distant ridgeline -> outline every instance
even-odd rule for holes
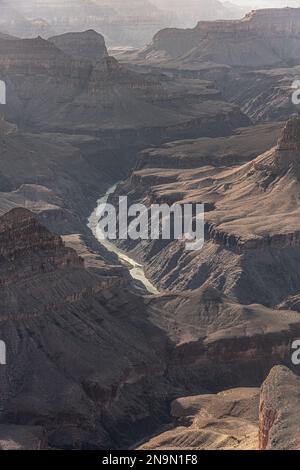
[[[291,8],[288,7],[280,9],[278,8],[270,9],[253,10],[240,20],[208,21],[210,22],[199,21],[195,29],[200,29],[203,31],[214,31],[225,32],[242,31],[246,32],[248,31],[269,34],[271,32],[293,34],[300,31],[300,8]]]
[[[168,28],[161,31],[155,35],[151,44],[138,53],[138,59],[153,62],[167,63],[174,60],[185,65],[209,62],[241,67],[285,65],[298,64],[300,59],[300,8],[282,8],[280,9],[272,9],[254,10],[247,14],[243,19],[237,20],[199,21],[195,28],[189,29]]]

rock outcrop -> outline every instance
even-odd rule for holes
[[[163,242],[159,240],[125,243],[126,249],[131,249],[138,258],[146,261],[147,271],[154,281],[163,288],[180,290],[191,289],[210,284],[244,303],[258,302],[273,307],[281,303],[290,296],[298,294],[300,270],[299,266],[299,209],[298,200],[300,169],[297,146],[300,133],[300,120],[296,118],[288,122],[278,145],[248,163],[228,168],[217,166],[200,166],[196,171],[193,164],[191,169],[178,170],[173,168],[169,170],[151,168],[136,171],[127,183],[119,187],[118,194],[129,193],[131,201],[142,201],[147,204],[154,202],[181,203],[205,203],[206,241],[201,251],[187,254],[183,243],[177,241]]]
[[[1,54],[0,63],[2,78],[9,71],[17,70],[25,75],[31,71],[31,73],[38,71],[52,74],[68,70],[72,67],[72,59],[65,54],[50,42],[39,37],[34,39],[0,39],[0,50]]]
[[[53,235],[45,228],[37,222],[28,210],[20,208],[21,209],[15,209],[3,216],[0,221],[0,239],[1,243],[0,254],[1,259],[0,278],[0,286],[4,287],[27,280],[29,273],[29,277],[39,274],[41,270],[46,274],[67,267],[76,269],[77,268],[83,267],[83,260],[77,256],[75,251],[64,247],[62,240],[59,236]],[[12,264],[17,257],[21,260],[20,264]],[[45,261],[41,261],[41,254],[45,257]]]
[[[57,36],[50,37],[49,41],[53,43],[56,47],[60,49],[67,54],[77,59],[88,60],[95,61],[100,60],[108,55],[105,43],[104,37],[100,34],[93,30],[88,30],[84,32],[72,33],[67,33]]]
[[[239,388],[226,390],[217,394],[205,394],[180,398],[173,401],[171,405],[171,414],[173,421],[169,428],[153,437],[139,448],[145,450],[248,450],[299,450],[300,445],[299,428],[299,401],[300,377],[285,366],[274,366],[260,388]]]
[[[206,286],[191,292],[165,294],[156,299],[149,299],[148,311],[152,322],[166,333],[174,347],[170,356],[167,375],[172,384],[177,386],[181,385],[192,394],[198,394],[200,390],[208,390],[217,392],[228,388],[244,386],[260,386],[271,368],[278,364],[290,364],[291,345],[295,338],[299,338],[300,328],[299,313],[288,310],[273,310],[257,304],[243,305],[206,284]]]
[[[289,120],[286,125],[284,129],[281,137],[278,142],[278,151],[284,151],[288,150],[294,152],[296,158],[296,153],[300,148],[300,120],[295,117]],[[298,164],[297,159],[295,159],[295,164]]]
[[[258,446],[258,422],[259,388],[240,388],[223,391],[215,395],[211,394],[180,398],[174,401],[171,406],[171,414],[174,420],[174,425],[172,429],[158,435],[142,445],[139,449],[146,450],[231,450],[256,450]]]
[[[231,69],[230,73],[221,77],[219,83],[223,87],[225,96],[228,100],[238,104],[246,115],[250,117],[253,122],[260,122],[285,121],[292,115],[298,112],[298,108],[293,101],[293,93],[298,91],[292,85],[298,81],[300,73],[299,60],[295,60],[296,65],[291,66],[271,68],[255,69],[234,71]]]
[[[223,101],[220,95],[208,81],[185,81],[179,79],[175,82],[164,76],[138,73],[120,65],[113,57],[105,56],[94,63],[88,61],[75,59],[58,48],[52,42],[38,38],[26,40],[0,40],[0,76],[7,84],[7,105],[2,109],[6,119],[28,129],[95,135],[104,139],[106,146],[119,145],[119,148],[132,144],[133,138],[136,145],[141,147],[148,143],[160,143],[176,137],[194,137],[199,135],[225,135],[238,126],[250,124],[248,118],[240,112],[239,108]]]
[[[83,240],[72,236],[65,237],[65,242],[42,226],[28,210],[18,208],[0,217],[1,340],[7,345],[7,365],[0,368],[1,387],[0,408],[0,422],[8,427],[3,430],[2,447],[45,446],[45,440],[31,438],[31,426],[42,426],[47,434],[49,447],[72,448],[108,448],[131,445],[170,421],[167,404],[172,398],[206,390],[218,391],[233,386],[247,386],[260,383],[269,369],[276,364],[288,361],[291,340],[300,333],[299,314],[289,311],[274,311],[258,305],[242,306],[214,289],[202,289],[189,294],[139,298],[132,290],[122,270],[104,264],[84,246]],[[250,405],[257,395],[242,392],[199,398],[186,442],[190,448],[248,448],[254,445],[257,432]],[[171,445],[178,432],[184,436],[187,430],[178,429],[158,446]],[[173,416],[180,418],[190,412],[175,414],[180,403],[173,407]],[[231,409],[230,416],[226,418],[226,409]],[[10,434],[15,435],[8,444]]]
[[[109,184],[109,169],[105,161],[106,156],[95,150],[98,166],[94,166],[93,159],[94,151],[88,150],[89,146],[93,147],[99,145],[97,140],[83,137],[79,139],[55,134],[41,135],[24,133],[19,131],[16,126],[0,119],[0,215],[15,207],[25,207],[33,211],[53,232],[61,234],[80,233],[84,231],[85,219],[94,206],[94,202],[100,194],[102,185]],[[109,162],[109,167],[113,167],[116,156],[112,156]],[[122,169],[122,162],[118,162],[119,168]],[[128,162],[124,158],[124,165]]]
[[[165,419],[166,395],[168,391],[163,375],[165,369],[166,341],[162,332],[150,323],[142,313],[146,311],[143,300],[130,291],[126,278],[113,269],[102,269],[102,273],[92,265],[85,267],[84,262],[73,248],[66,247],[60,238],[52,234],[38,223],[29,211],[22,209],[14,209],[0,218],[1,253],[0,258],[1,284],[1,307],[0,322],[1,340],[5,341],[7,349],[7,365],[0,368],[1,389],[0,404],[0,423],[8,425],[32,426],[41,425],[47,431],[50,447],[71,448],[104,448],[130,444],[144,434],[146,425],[149,430]],[[5,438],[9,438],[10,427],[5,434]]]
[[[286,367],[279,366],[273,368],[262,387],[260,400],[259,423],[259,448],[262,450],[299,450],[300,446],[299,423],[299,404],[300,378]]]
[[[245,16],[242,20],[206,22],[200,21],[194,29],[166,29],[161,31],[154,36],[152,44],[140,52],[137,57],[138,61],[145,61],[150,64],[158,64],[170,67],[184,66],[185,63],[190,66],[202,63],[209,62],[237,67],[250,67],[286,65],[299,62],[300,8],[285,8],[283,9],[270,9],[253,11]]]
[[[47,436],[43,428],[36,426],[7,425],[6,425],[0,424],[0,450],[8,450],[12,451],[19,450],[46,450],[48,447]]]
[[[7,345],[7,366],[0,366],[0,448],[44,448],[99,449],[131,447],[161,429],[168,430],[141,446],[146,449],[252,449],[259,448],[298,448],[297,415],[290,410],[297,405],[298,377],[280,365],[290,364],[291,343],[300,336],[300,203],[300,118],[289,119],[280,137],[281,123],[253,125],[239,107],[223,100],[223,95],[240,104],[257,122],[271,116],[278,120],[288,112],[286,97],[288,80],[299,70],[300,8],[253,12],[240,21],[201,22],[193,29],[160,31],[151,45],[137,55],[132,54],[134,64],[127,68],[107,53],[103,36],[90,29],[81,33],[69,32],[46,40],[39,38],[23,40],[0,34],[0,79],[7,83],[8,105],[1,107],[0,132],[0,339]],[[142,151],[135,170],[110,199],[114,203],[118,195],[129,195],[129,203],[204,203],[206,212],[204,249],[187,253],[184,240],[125,241],[118,244],[145,265],[146,274],[163,292],[154,296],[137,291],[125,266],[120,266],[115,256],[99,246],[84,226],[98,196],[116,181],[127,177],[137,152],[151,145],[150,149]],[[52,27],[55,22],[58,34],[79,24],[80,0],[72,11],[60,1],[37,0]],[[84,1],[90,28],[98,26],[103,11],[112,16],[115,4],[124,18],[124,2],[115,0],[108,8]],[[142,3],[149,19],[157,17],[148,1],[130,1],[136,19],[142,14],[134,9]],[[262,389],[259,408],[259,386],[275,365]],[[267,82],[274,88],[266,93]],[[238,88],[240,77],[247,78]],[[136,65],[146,66],[141,73]],[[274,100],[266,107],[268,96]]]
[[[159,173],[159,169],[166,169],[165,173],[172,169],[196,169],[202,166],[211,165],[219,167],[235,165],[249,161],[258,155],[263,153],[275,145],[282,131],[282,123],[268,123],[236,129],[230,137],[205,137],[197,139],[185,140],[169,142],[160,147],[149,148],[142,151],[138,156],[136,170],[157,169],[157,181],[163,177],[163,172]],[[155,181],[155,176],[152,171],[152,177]]]
[[[216,88],[220,90],[224,98],[240,106],[242,110],[253,122],[286,121],[292,113],[298,112],[291,97],[295,90],[291,84],[298,82],[300,71],[299,40],[300,8],[278,8],[253,11],[240,20],[230,21],[200,21],[196,27],[189,29],[168,28],[159,32],[155,35],[151,44],[143,49],[135,52],[124,51],[118,55],[119,60],[149,70],[162,70],[176,77],[197,78],[212,80]]]

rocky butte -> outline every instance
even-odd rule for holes
[[[175,423],[171,429],[154,437],[139,448],[145,450],[219,450],[299,450],[299,444],[299,377],[288,368],[283,366],[274,366],[260,388],[241,388],[229,389],[217,394],[205,394],[181,398],[172,402],[171,411]]]
[[[229,134],[234,127],[248,124],[250,120],[235,106],[223,101],[220,95],[208,81],[175,81],[163,76],[139,73],[122,65],[115,59],[106,54],[102,37],[94,32],[88,32],[59,36],[49,41],[40,38],[23,40],[17,39],[8,40],[0,38],[0,77],[7,82],[8,105],[3,111],[7,120],[16,122],[22,127],[33,130],[85,134],[101,137],[105,146],[111,148],[115,146],[124,150],[124,146],[144,146],[146,142],[161,142],[176,136],[189,137],[200,135]],[[95,49],[90,60],[79,60],[91,37],[99,46]]]
[[[150,44],[136,52],[118,54],[118,59],[125,63],[134,64],[136,68],[147,70],[164,71],[174,77],[197,78],[213,81],[215,87],[221,91],[224,98],[240,106],[242,111],[254,122],[279,121],[287,120],[296,110],[291,98],[291,84],[299,79],[300,71],[300,42],[300,8],[276,8],[276,9],[254,10],[239,20],[211,21],[201,21],[193,28],[166,28],[157,33]]]
[[[174,67],[181,65],[181,67],[194,65],[207,62],[212,62],[237,67],[270,66],[291,64],[299,61],[300,21],[300,8],[295,8],[255,10],[248,14],[241,20],[211,21],[207,22],[201,21],[192,29],[180,29],[170,28],[162,30],[154,36],[152,43],[138,54],[138,59],[147,63],[159,64]]]
[[[299,377],[286,367],[279,366],[273,368],[267,378],[262,387],[260,399],[259,422],[259,446],[260,450],[298,450],[300,445],[299,426],[299,393],[300,381]]]
[[[147,272],[156,283],[163,289],[177,290],[194,289],[208,283],[245,303],[259,302],[273,307],[287,301],[297,295],[299,282],[299,212],[298,199],[300,167],[298,147],[300,131],[300,118],[288,121],[276,146],[246,163],[223,167],[220,159],[220,165],[200,165],[196,170],[194,161],[191,168],[176,170],[176,161],[171,162],[169,171],[165,167],[160,170],[154,158],[154,168],[149,168],[150,159],[146,162],[148,168],[135,171],[130,179],[118,188],[118,194],[129,193],[132,201],[154,202],[205,203],[206,209],[206,242],[202,250],[191,255],[185,252],[183,245],[175,241],[165,243],[155,240],[127,244],[136,256],[146,262]]]
[[[56,45],[60,49],[67,54],[72,56],[77,59],[86,60],[90,60],[94,61],[99,60],[109,55],[108,54],[105,43],[104,37],[100,34],[93,30],[89,30],[81,33],[66,33],[58,36],[50,37],[49,41]]]

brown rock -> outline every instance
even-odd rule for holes
[[[9,212],[0,218],[1,251],[0,256],[0,308],[1,340],[5,341],[7,349],[7,365],[0,367],[1,392],[0,397],[0,423],[33,426],[42,425],[49,434],[49,446],[64,448],[105,448],[117,445],[129,445],[145,433],[145,428],[151,430],[166,418],[165,403],[169,388],[164,378],[167,343],[164,334],[143,315],[146,310],[143,299],[130,290],[126,277],[115,268],[101,268],[90,262],[87,267],[74,249],[65,245],[60,237],[51,233],[38,222],[28,210],[19,208]],[[9,435],[4,433],[4,441]],[[79,242],[73,241],[73,247]]]
[[[283,131],[282,136],[279,140],[278,144],[278,148],[281,150],[295,150],[295,151],[300,149],[300,119],[295,117],[296,118],[291,118],[287,123]]]
[[[0,74],[8,84],[8,93],[7,105],[4,110],[6,119],[35,130],[41,130],[94,135],[102,137],[108,147],[120,148],[124,145],[132,145],[133,140],[137,147],[169,140],[176,137],[193,137],[201,135],[226,135],[236,127],[249,124],[249,119],[240,112],[239,108],[223,101],[219,93],[213,90],[210,83],[202,81],[169,80],[162,76],[150,73],[138,73],[120,64],[113,58],[103,53],[103,57],[96,61],[83,61],[64,52],[51,42],[38,37],[34,39],[20,40],[16,39],[10,40],[0,39]],[[63,50],[78,49],[87,41],[97,33],[88,32],[71,36],[71,45],[66,46],[69,36],[54,40],[62,43]]]
[[[0,450],[46,450],[48,447],[47,436],[43,428],[38,426],[32,426],[10,425],[0,424]]]
[[[171,413],[176,422],[174,428],[156,436],[139,448],[145,450],[216,450],[255,450],[258,446],[258,417],[259,389],[232,389],[213,395],[202,395],[177,399],[172,404]]]
[[[287,126],[278,144],[253,160],[241,165],[223,166],[208,163],[195,169],[193,161],[191,168],[176,169],[176,163],[169,157],[171,169],[156,168],[156,156],[155,151],[150,152],[147,163],[148,168],[135,171],[130,180],[119,186],[118,194],[129,194],[132,202],[141,201],[147,205],[154,203],[205,203],[205,242],[202,250],[187,254],[183,241],[172,240],[164,243],[160,240],[125,243],[120,245],[132,250],[136,257],[146,263],[148,275],[163,289],[182,291],[210,285],[237,299],[244,304],[256,302],[273,307],[280,305],[289,297],[297,295],[300,277],[299,265],[300,261],[299,254],[300,233],[298,196],[300,181],[300,166],[299,153],[295,145],[300,119],[293,119]],[[180,143],[178,153],[173,152],[174,159],[181,159]],[[152,168],[149,168],[152,154],[154,155]]]
[[[300,329],[300,321],[298,312],[270,309],[258,304],[242,305],[209,286],[192,291],[181,293],[166,294],[154,299],[149,299],[148,311],[152,322],[166,333],[173,345],[168,366],[168,377],[177,386],[184,386],[192,394],[198,395],[200,390],[220,391],[228,388],[244,386],[260,386],[270,369],[277,364],[287,363],[290,359],[292,341],[298,337]]]
[[[240,67],[276,66],[288,64],[299,59],[300,8],[284,8],[280,9],[269,9],[253,11],[240,20],[216,21],[200,21],[194,29],[183,29],[167,28],[157,33],[154,37],[152,43],[137,54],[137,61],[149,64],[158,64],[164,67],[194,69],[201,68],[201,64],[214,63]]]
[[[49,38],[49,41],[56,45],[56,47],[62,50],[67,54],[72,56],[76,59],[89,60],[96,61],[102,59],[108,55],[105,43],[104,37],[100,34],[93,30],[89,30],[84,32],[72,33],[67,33]]]
[[[261,390],[259,420],[259,448],[262,450],[299,450],[300,446],[299,423],[300,378],[286,367],[279,366],[273,368],[263,385]]]

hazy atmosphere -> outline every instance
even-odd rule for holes
[[[295,6],[299,5],[299,0],[232,0],[228,1],[214,0],[51,0],[0,0],[1,11],[0,20],[1,32],[20,37],[35,37],[39,35],[45,38],[68,31],[81,31],[92,28],[104,35],[108,46],[118,46],[139,47],[150,42],[154,34],[161,29],[168,27],[177,27],[192,28],[201,20],[232,19],[242,18],[252,8],[269,6]]]
[[[55,459],[66,468],[77,468],[80,460],[83,468],[112,464],[137,470],[139,465],[174,464],[209,468],[201,450],[300,450],[300,0],[0,0],[0,465],[2,469],[3,450],[52,450],[34,461]],[[23,454],[20,469],[33,457]]]

